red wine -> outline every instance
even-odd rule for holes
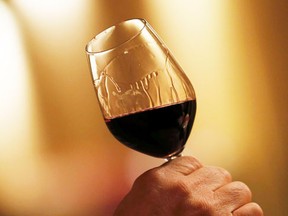
[[[181,152],[189,136],[193,124],[196,111],[196,100],[191,100],[179,103],[135,113],[111,119],[106,119],[106,124],[111,132],[120,142],[133,149],[146,154],[156,157],[166,158]]]

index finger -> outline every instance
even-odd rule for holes
[[[181,156],[163,164],[161,167],[161,168],[165,169],[170,172],[179,173],[186,176],[201,168],[203,166],[200,162],[199,160],[194,157],[190,156]]]

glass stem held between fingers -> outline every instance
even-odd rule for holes
[[[178,154],[167,158],[163,159],[167,162],[171,161],[175,159],[183,156],[183,153],[180,153]]]

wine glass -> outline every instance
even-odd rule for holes
[[[133,149],[151,156],[162,158],[169,160],[181,155],[192,128],[196,111],[196,96],[192,85],[189,80],[164,43],[145,19],[137,19],[126,20],[103,31],[91,40],[86,46],[86,50],[97,97],[106,125],[115,138],[125,145]]]

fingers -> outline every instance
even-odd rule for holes
[[[217,201],[217,205],[222,206],[227,211],[232,212],[245,204],[251,202],[252,196],[250,189],[245,184],[241,182],[236,181],[225,185],[222,187],[217,189],[214,193],[215,200]]]
[[[146,200],[150,206],[156,205],[158,210],[165,211],[164,216],[168,212],[176,212],[182,215],[222,215],[245,216],[262,216],[263,212],[257,204],[251,202],[252,195],[250,190],[243,182],[232,182],[232,178],[229,172],[222,168],[217,167],[203,166],[196,158],[192,157],[183,156],[166,163],[159,167],[154,168],[146,172],[137,178],[130,193],[131,195],[125,200],[133,201],[136,195]],[[163,206],[158,204],[163,202]]]
[[[219,167],[214,167],[206,166],[197,170],[191,174],[189,176],[190,180],[190,184],[194,187],[196,187],[202,190],[205,190],[214,191],[226,184],[230,183],[232,180],[232,178],[229,172],[224,169]]]
[[[190,156],[183,156],[174,159],[162,165],[161,168],[166,169],[168,173],[169,172],[174,172],[179,173],[184,175],[188,175],[192,173],[202,167],[204,166],[195,158]]]
[[[196,158],[192,157],[183,156],[175,159],[162,165],[161,168],[168,173],[171,178],[171,172],[175,174],[179,177],[179,174],[184,175],[187,179],[183,179],[186,183],[188,187],[195,188],[198,190],[202,190],[202,189],[206,190],[213,191],[226,184],[231,182],[232,178],[229,172],[222,168],[218,167],[203,166]]]
[[[262,216],[264,215],[263,211],[259,205],[255,203],[251,202],[251,203],[246,204],[237,209],[238,210],[233,211],[233,216]]]

